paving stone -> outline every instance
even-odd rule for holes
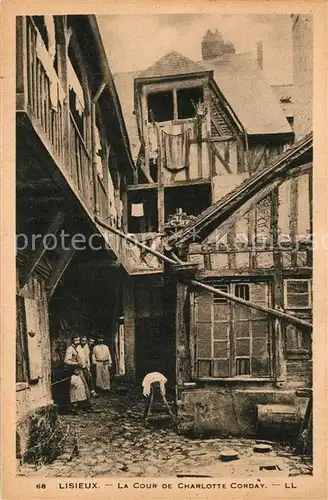
[[[130,476],[171,477],[179,473],[194,471],[198,472],[200,468],[215,470],[219,476],[240,475],[247,477],[254,475],[255,466],[252,462],[255,454],[253,450],[256,440],[231,438],[221,439],[189,439],[185,436],[176,434],[173,428],[168,426],[156,428],[150,424],[145,426],[143,420],[144,402],[139,395],[127,394],[118,394],[113,392],[109,397],[101,397],[94,400],[93,406],[95,413],[88,414],[87,421],[85,415],[61,416],[60,418],[65,425],[70,424],[78,434],[79,452],[68,464],[61,455],[53,464],[45,465],[42,470],[44,475],[63,477],[81,477],[103,475]],[[281,457],[291,475],[308,475],[312,473],[312,463],[308,457],[298,457],[291,448],[280,443],[272,443],[273,451],[269,454],[270,458]],[[223,464],[218,468],[220,450],[227,448],[235,449],[240,456],[240,466],[234,466]],[[30,477],[38,473],[29,468],[17,472]]]

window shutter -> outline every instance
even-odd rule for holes
[[[37,300],[25,298],[25,310],[26,318],[27,338],[27,342],[29,366],[29,376],[30,380],[38,380],[42,375],[42,356],[41,337],[39,315],[40,313]]]
[[[195,298],[196,345],[196,353],[198,372],[198,377],[207,377],[211,376],[212,341],[212,302],[213,304],[212,294],[205,292],[198,292]]]
[[[228,301],[225,303],[214,303],[213,310],[214,308],[213,323],[213,356],[212,377],[230,377],[230,305]]]
[[[252,334],[252,345],[251,364],[252,376],[265,376],[269,375],[269,343],[270,321],[266,314],[259,311],[252,310],[252,320],[251,324]],[[265,283],[253,283],[251,286],[251,300],[259,305],[268,306],[268,285]]]

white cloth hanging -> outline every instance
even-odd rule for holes
[[[68,82],[70,88],[75,92],[76,96],[76,108],[80,115],[82,115],[85,109],[85,103],[83,89],[81,84],[77,76],[75,71],[69,58],[68,58],[67,62]]]
[[[143,391],[143,396],[148,397],[150,393],[151,388],[151,384],[157,382],[160,384],[160,390],[162,395],[165,395],[165,385],[167,381],[166,377],[162,374],[159,372],[152,372],[147,374],[144,378],[142,383]]]
[[[132,204],[131,209],[131,216],[134,217],[143,217],[144,215],[144,210],[143,203],[138,203],[140,204]]]
[[[56,44],[55,29],[54,16],[50,15],[45,15],[44,17],[44,21],[47,32],[48,38],[48,52],[52,60],[53,62],[55,57],[56,51]]]
[[[49,80],[50,94],[50,100],[52,108],[57,111],[58,101],[58,94],[59,90],[58,85],[58,77],[55,70],[53,66],[53,61],[40,35],[36,36],[36,55],[44,69]]]

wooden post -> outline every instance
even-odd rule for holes
[[[128,380],[132,382],[136,382],[136,366],[135,343],[136,342],[135,335],[135,315],[134,294],[132,277],[131,279],[127,274],[122,281],[123,287],[123,304],[124,326],[124,338],[125,346],[124,344],[125,360],[125,373]]]
[[[286,381],[287,375],[287,367],[285,355],[285,351],[284,338],[282,325],[280,319],[276,318],[274,323],[275,341],[275,379],[276,383],[280,384]]]
[[[141,104],[142,108],[142,120],[143,136],[145,148],[145,154],[144,159],[145,163],[144,168],[146,175],[147,178],[150,177],[149,166],[149,145],[148,122],[148,112],[147,99],[147,95],[145,87],[143,87],[142,90]]]
[[[157,138],[158,150],[157,165],[158,179],[157,177],[158,185],[158,192],[157,190],[158,196],[157,204],[158,214],[158,232],[162,232],[165,221],[165,214],[164,191],[163,179],[162,162],[162,156],[163,152],[162,143],[162,136],[161,131],[158,125],[156,125]]]
[[[278,221],[279,199],[279,187],[276,187],[271,194],[271,231],[273,246],[273,257],[274,265],[272,291],[272,303],[274,308],[281,310],[283,306],[283,287],[282,264],[282,258],[281,253],[278,247]],[[272,369],[277,383],[281,383],[285,381],[287,376],[287,371],[285,355],[284,337],[283,332],[284,326],[277,317],[273,326],[272,348],[273,352],[273,360]]]
[[[291,258],[292,262],[292,267],[297,267],[297,254],[296,243],[298,226],[298,178],[294,176],[291,180],[290,188],[291,186],[290,195],[290,234],[293,247],[292,252]]]
[[[42,239],[38,247],[35,251],[32,256],[28,261],[26,266],[23,271],[22,275],[21,284],[22,288],[28,280],[31,275],[46,252],[47,250]],[[56,235],[60,228],[64,220],[65,216],[64,212],[58,212],[54,218],[52,222],[48,228],[45,232],[44,236],[48,235],[52,235],[52,236]]]
[[[28,86],[27,83],[27,41],[26,18],[25,16],[18,16],[16,19],[16,70],[17,77],[16,80],[16,108],[20,110],[24,110],[26,106],[27,102],[27,98],[26,94]]]
[[[53,269],[46,286],[47,286],[48,298],[51,298],[65,271],[69,265],[75,254],[76,250],[72,248],[68,250],[64,250],[58,262]]]
[[[189,336],[190,338],[190,313],[184,308],[190,309],[187,284],[182,282],[178,281],[176,287],[176,336],[175,334],[176,342],[176,382],[177,386],[182,386],[183,382],[189,381],[191,378],[191,358]]]

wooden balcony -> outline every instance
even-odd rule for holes
[[[54,69],[53,62],[31,17],[19,18],[17,22],[17,67],[16,110],[26,116],[30,125],[55,163],[85,206],[93,212],[93,192],[92,155],[72,115],[69,111],[67,89],[63,84],[64,78],[60,79]],[[107,193],[101,193],[103,205]]]
[[[47,51],[40,34],[31,16],[17,17],[16,32],[17,47],[16,58],[17,69],[16,76],[16,101],[17,127],[24,126],[28,131],[27,142],[35,142],[37,150],[46,153],[39,157],[50,159],[42,162],[49,179],[60,179],[79,200],[90,219],[94,220],[95,213],[106,221],[109,211],[109,195],[105,184],[97,177],[95,190],[92,161],[91,140],[85,140],[69,108],[67,77],[61,70],[60,79],[54,67],[53,61]],[[99,231],[127,269],[128,253],[122,246],[119,238],[97,226]],[[64,46],[62,57],[67,53]],[[90,137],[91,123],[89,123],[90,131],[86,134]],[[95,199],[95,191],[97,195],[97,203]],[[62,67],[66,68],[65,62]]]

